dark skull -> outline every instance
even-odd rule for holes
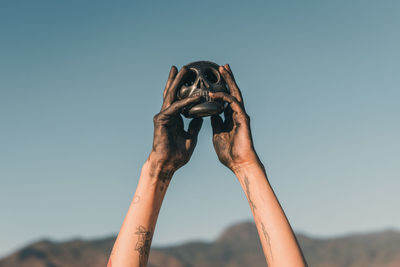
[[[220,74],[218,70],[218,65],[212,62],[206,61],[198,61],[187,64],[186,66],[189,70],[183,81],[183,84],[177,94],[178,98],[181,99],[198,95],[202,95],[205,96],[205,100],[201,103],[186,107],[182,110],[182,114],[186,117],[203,117],[221,113],[224,109],[224,103],[216,100],[214,101],[208,97],[208,92],[228,92],[225,82]]]

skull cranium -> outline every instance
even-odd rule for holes
[[[208,92],[228,92],[225,82],[220,74],[218,70],[218,65],[212,62],[206,61],[198,61],[187,64],[188,72],[185,76],[182,85],[177,94],[178,98],[181,99],[198,95],[202,95],[206,98],[203,102],[190,106],[186,107],[182,110],[182,114],[186,117],[203,117],[221,113],[224,109],[224,103],[220,101],[210,99],[208,96]]]

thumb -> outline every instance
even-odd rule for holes
[[[211,117],[211,123],[213,130],[213,134],[217,134],[221,132],[222,130],[223,123],[222,119],[219,115],[215,115]]]
[[[188,129],[188,133],[194,137],[197,137],[202,125],[203,121],[203,119],[201,118],[195,118],[193,119],[192,119],[189,125]]]

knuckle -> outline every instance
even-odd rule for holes
[[[154,115],[153,120],[154,123],[157,123],[160,119],[161,113],[156,113],[158,114]]]
[[[249,123],[250,123],[251,119],[249,115],[247,114],[245,114],[246,121]]]
[[[223,93],[223,95],[226,99],[227,100],[230,102],[235,102],[235,99],[231,94]]]
[[[246,113],[242,111],[242,113],[241,111],[238,115],[238,118],[240,118],[239,120],[243,122],[244,123],[249,124],[250,122],[250,118]]]

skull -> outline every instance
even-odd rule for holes
[[[218,70],[218,65],[212,62],[206,61],[198,61],[187,64],[188,72],[183,79],[183,83],[177,94],[178,99],[183,99],[189,97],[200,95],[205,97],[205,101],[183,108],[181,113],[186,117],[202,117],[219,114],[224,110],[225,106],[223,101],[209,99],[208,92],[228,92],[228,90],[223,79]]]

